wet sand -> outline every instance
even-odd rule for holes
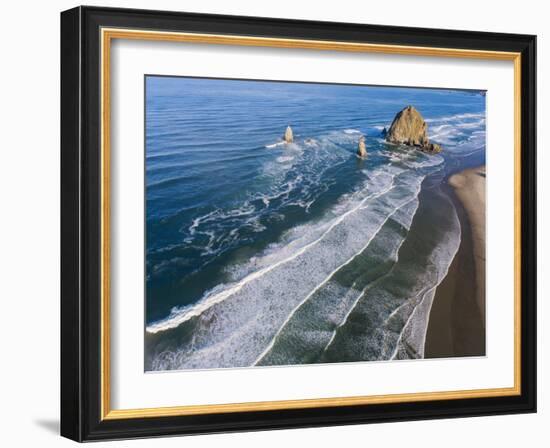
[[[437,289],[430,314],[425,345],[425,358],[468,356],[485,356],[485,165],[477,168],[468,169],[449,177],[449,194],[455,203],[462,229],[461,244],[446,277]]]

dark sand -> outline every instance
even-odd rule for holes
[[[485,166],[473,169],[469,169],[451,176],[449,180],[449,195],[454,201],[460,221],[462,231],[460,247],[450,267],[446,277],[437,289],[430,313],[425,345],[425,358],[433,358],[467,356],[485,356],[485,183]]]

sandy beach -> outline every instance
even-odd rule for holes
[[[461,245],[451,265],[447,276],[437,289],[431,311],[426,338],[425,357],[479,356],[485,354],[485,166],[465,170],[450,177],[448,183],[451,188],[449,192],[455,203],[461,223],[462,233]]]

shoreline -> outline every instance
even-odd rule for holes
[[[445,278],[436,290],[429,316],[425,345],[425,358],[436,358],[466,356],[485,356],[485,165],[474,168],[469,168],[451,175],[448,180],[447,192],[455,205],[461,225],[461,243]]]

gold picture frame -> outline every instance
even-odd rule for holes
[[[460,32],[449,32],[438,40],[431,30],[416,30],[419,36],[431,36],[435,46],[428,46],[424,43],[412,44],[368,41],[375,32],[384,38],[384,30],[370,30],[365,26],[365,42],[298,37],[294,38],[278,37],[273,29],[280,27],[294,27],[298,36],[299,24],[271,22],[269,36],[249,35],[243,27],[243,34],[228,34],[216,19],[212,18],[211,28],[217,32],[180,31],[171,29],[171,23],[180,17],[184,30],[196,17],[184,17],[175,13],[144,13],[145,22],[135,21],[129,12],[80,7],[63,13],[66,34],[81,33],[80,38],[93,39],[99,54],[94,56],[98,71],[98,108],[100,116],[97,138],[99,145],[98,183],[99,237],[97,268],[99,274],[97,335],[99,336],[96,385],[99,390],[98,402],[86,411],[88,420],[96,422],[96,426],[87,425],[87,434],[83,434],[84,422],[67,417],[62,418],[66,423],[62,430],[68,437],[81,440],[133,436],[127,426],[132,422],[145,419],[150,422],[145,435],[163,434],[160,421],[169,417],[184,422],[189,417],[234,414],[234,418],[244,413],[310,410],[327,408],[327,412],[338,412],[338,408],[373,408],[377,405],[408,403],[422,404],[443,401],[451,405],[455,400],[500,399],[511,403],[533,401],[531,386],[526,390],[525,385],[532,375],[524,376],[525,365],[534,362],[530,349],[525,353],[525,328],[521,326],[527,321],[532,322],[533,316],[525,314],[525,301],[534,299],[525,296],[525,259],[533,256],[532,250],[522,239],[522,225],[533,206],[529,201],[526,208],[525,185],[531,185],[532,179],[526,179],[525,174],[534,162],[524,156],[534,150],[529,138],[521,134],[532,125],[532,101],[526,101],[526,85],[534,75],[530,70],[532,57],[532,36],[502,36],[502,49],[490,49],[490,36],[476,36],[478,48],[449,46],[451,41],[458,45],[473,38]],[[112,409],[111,404],[111,322],[110,286],[111,208],[111,46],[114,40],[132,40],[193,43],[250,47],[263,47],[368,53],[511,61],[514,67],[514,236],[514,387],[450,391],[257,402],[130,409]],[[66,67],[76,63],[78,71],[82,68],[73,56],[84,50],[70,47],[74,54],[66,57]],[[77,23],[91,23],[94,35],[90,38]],[[79,117],[80,123],[68,123],[66,127],[86,126],[85,118]],[[204,426],[197,424],[191,431],[180,430],[174,433],[200,432]],[[338,24],[322,24],[321,28],[338,30]],[[71,356],[62,361],[67,365],[80,362]],[[82,408],[87,407],[82,396],[76,400]],[[64,394],[73,394],[76,386],[72,384]],[[148,22],[156,24],[155,29],[149,29],[143,24]],[[124,426],[110,430],[110,422]],[[166,21],[165,29],[157,29],[162,20]],[[74,70],[67,70],[65,76],[74,76]],[[64,317],[64,325],[74,325],[67,322],[68,317]],[[80,98],[82,85],[75,94]],[[387,32],[386,41],[394,39]],[[71,208],[66,214],[75,213]],[[255,426],[242,426],[246,429]],[[108,429],[97,430],[103,426]]]

